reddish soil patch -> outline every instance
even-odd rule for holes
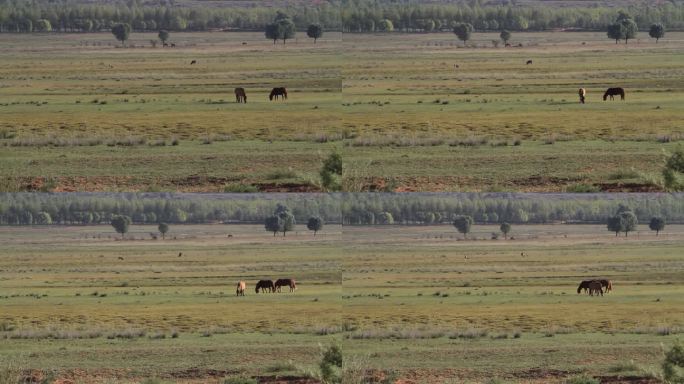
[[[320,384],[321,382],[317,380],[309,378],[304,377],[290,376],[258,376],[256,378],[259,384]]]
[[[657,379],[644,377],[635,376],[598,376],[597,379],[599,379],[601,384],[658,384],[663,383]]]
[[[312,185],[306,184],[289,183],[277,184],[272,183],[268,184],[258,184],[256,185],[260,193],[261,192],[320,192],[321,190],[317,187]]]
[[[165,376],[175,379],[181,379],[216,378],[220,378],[231,375],[235,375],[240,373],[240,371],[232,370],[226,370],[204,369],[194,367],[183,370],[173,372]]]
[[[528,379],[549,379],[562,378],[570,376],[580,372],[574,372],[561,370],[551,369],[536,368],[532,368],[527,370],[514,373],[513,376],[517,378]]]
[[[597,184],[598,188],[603,192],[663,192],[662,188],[656,185],[652,184],[626,183],[607,183],[605,184]]]

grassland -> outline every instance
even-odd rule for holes
[[[644,226],[627,238],[612,236],[603,226],[585,225],[514,226],[513,240],[491,240],[491,233],[499,230],[493,226],[478,226],[468,241],[448,226],[386,227],[345,227],[344,236],[355,240],[346,242],[343,289],[346,355],[381,370],[393,367],[395,375],[423,382],[481,382],[497,376],[505,382],[561,382],[568,377],[585,373],[594,376],[634,375],[642,377],[657,373],[662,359],[662,345],[670,346],[682,331],[683,261],[680,251],[684,237],[684,226],[669,226],[667,233],[657,237]],[[575,294],[577,285],[584,278],[606,277],[614,282],[614,291],[602,297]]]
[[[348,191],[385,190],[408,191],[644,191],[663,190],[660,172],[665,155],[679,147],[682,134],[684,34],[674,31],[658,44],[643,38],[626,45],[614,44],[601,33],[514,33],[513,47],[491,47],[496,34],[477,33],[466,49],[450,34],[328,34],[316,45],[299,33],[298,41],[274,46],[259,33],[181,33],[171,36],[177,48],[150,48],[154,34],[134,34],[127,49],[118,48],[110,34],[1,35],[5,56],[0,68],[0,139],[2,168],[0,172],[1,190],[96,191],[143,190],[220,191],[235,184],[252,185],[254,190],[320,191],[319,174],[321,159],[336,150],[342,153],[345,165],[344,188]],[[600,101],[603,90],[609,86],[623,86],[627,92],[626,101]],[[283,85],[291,91],[287,102],[269,102],[266,95],[271,87]],[[234,104],[231,90],[238,86],[247,88],[249,104]],[[579,105],[576,93],[579,86],[588,89],[588,104]]]
[[[332,345],[339,330],[341,307],[341,273],[337,257],[341,233],[340,228],[330,224],[315,237],[303,227],[284,238],[265,232],[262,226],[242,225],[172,226],[166,240],[152,240],[148,234],[157,228],[134,225],[127,240],[120,241],[109,226],[26,228],[0,228],[3,256],[0,262],[0,322],[1,326],[0,361],[10,362],[22,368],[53,372],[56,377],[74,378],[82,382],[109,379],[125,382],[147,377],[204,382],[212,382],[226,376],[293,375],[314,367],[320,357],[320,345]],[[298,292],[256,295],[253,290],[256,279],[292,276],[298,280]],[[235,297],[234,284],[242,278],[248,282],[246,297]]]

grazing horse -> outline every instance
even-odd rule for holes
[[[527,60],[526,65],[530,65],[534,63],[533,62],[532,60]]]
[[[614,100],[614,96],[619,95],[620,95],[621,99],[621,100],[625,100],[625,92],[623,88],[618,87],[616,88],[608,88],[606,92],[605,92],[603,96],[603,100],[606,101],[608,97],[609,96],[610,96],[610,100]]]
[[[581,104],[585,104],[586,89],[584,88],[580,88],[578,92]]]
[[[193,65],[197,63],[197,61],[196,60],[192,60],[190,64],[191,65]]]
[[[287,99],[287,92],[286,88],[282,87],[275,87],[277,88],[273,88],[269,96],[269,100],[271,100],[271,102],[274,98],[277,100],[279,96],[282,97],[282,101]]]
[[[255,290],[256,293],[259,293],[260,288],[264,294],[265,293],[267,289],[271,293],[275,291],[275,287],[273,281],[271,280],[259,280],[256,285]]]
[[[247,103],[247,96],[244,88],[238,87],[239,88],[235,88],[234,92],[236,97],[236,102],[239,103]]]
[[[604,279],[599,280],[599,281],[604,289],[605,287],[605,293],[612,291],[612,281],[610,280]]]
[[[595,280],[590,282],[589,287],[589,292],[590,296],[594,296],[594,292],[598,297],[599,293],[602,297],[603,295],[603,291],[601,282],[597,280]]]
[[[236,292],[236,296],[243,296],[245,295],[246,285],[245,281],[240,281],[237,283]]]
[[[580,294],[583,289],[585,292],[586,293],[590,288],[590,284],[594,281],[592,280],[583,280],[579,285],[577,289],[577,293]]]
[[[296,288],[296,284],[294,279],[278,279],[275,283],[275,288],[277,292],[281,292],[281,287],[284,286],[289,286],[290,290],[290,292],[294,292]]]

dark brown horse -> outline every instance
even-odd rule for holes
[[[277,88],[273,88],[269,96],[269,100],[274,100],[274,97],[277,101],[278,97],[281,97],[283,101],[287,99],[287,91],[285,87],[275,87]]]
[[[287,286],[290,288],[290,292],[294,292],[296,288],[296,284],[294,279],[278,279],[275,283],[275,288],[277,292],[281,292],[281,287],[283,286]]]
[[[589,289],[590,284],[595,280],[583,280],[579,285],[577,289],[577,293],[580,294],[583,289],[585,292],[586,293]]]
[[[264,293],[268,290],[268,292],[275,292],[275,288],[274,284],[272,280],[259,280],[256,285],[255,290],[256,293],[259,293],[260,288],[263,294]]]
[[[604,279],[600,279],[602,280],[598,280],[601,284],[604,289],[605,287],[605,293],[612,291],[612,281],[610,280]]]
[[[610,100],[614,100],[614,96],[619,95],[620,95],[621,99],[621,100],[625,100],[625,92],[623,88],[618,87],[616,88],[608,88],[606,92],[605,92],[603,96],[603,100],[606,101],[609,96]]]
[[[237,89],[236,87],[234,93],[235,91],[236,101],[238,103],[247,103],[247,96],[244,88],[238,87]]]
[[[603,291],[601,282],[597,280],[590,282],[589,287],[589,292],[590,296],[594,296],[595,293],[598,297],[598,295],[603,296]]]

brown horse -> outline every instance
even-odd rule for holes
[[[590,296],[594,296],[595,292],[597,296],[600,294],[600,296],[603,296],[603,292],[602,285],[600,281],[595,280],[595,281],[590,282],[589,287],[589,292]]]
[[[273,88],[269,96],[269,101],[270,99],[272,101],[275,97],[276,101],[281,96],[282,100],[286,100],[287,98],[287,92],[286,88],[282,87],[275,87],[277,88]]]
[[[234,93],[235,91],[236,101],[238,103],[247,103],[247,96],[244,88],[238,87],[237,89],[236,87]]]
[[[585,104],[586,89],[584,88],[580,88],[578,92],[581,104]]]
[[[294,292],[296,288],[296,284],[294,279],[278,279],[275,283],[275,288],[277,292],[281,292],[281,287],[283,286],[287,286],[290,288],[290,292]]]
[[[606,92],[605,92],[603,96],[603,100],[606,101],[609,96],[610,100],[614,100],[614,96],[619,95],[620,95],[621,99],[621,100],[625,100],[625,92],[623,88],[618,87],[616,88],[608,88]]]
[[[236,296],[245,296],[246,284],[244,281],[240,281],[237,283],[236,292]]]
[[[599,280],[599,281],[604,289],[605,287],[605,293],[612,291],[612,281],[610,280],[604,279]]]
[[[272,280],[259,280],[256,285],[255,290],[256,293],[259,293],[260,288],[263,294],[264,293],[268,290],[268,292],[275,292],[275,288],[274,284]]]
[[[580,294],[582,290],[584,290],[586,294],[589,290],[589,288],[590,284],[595,280],[583,280],[579,285],[577,289],[577,294]]]

